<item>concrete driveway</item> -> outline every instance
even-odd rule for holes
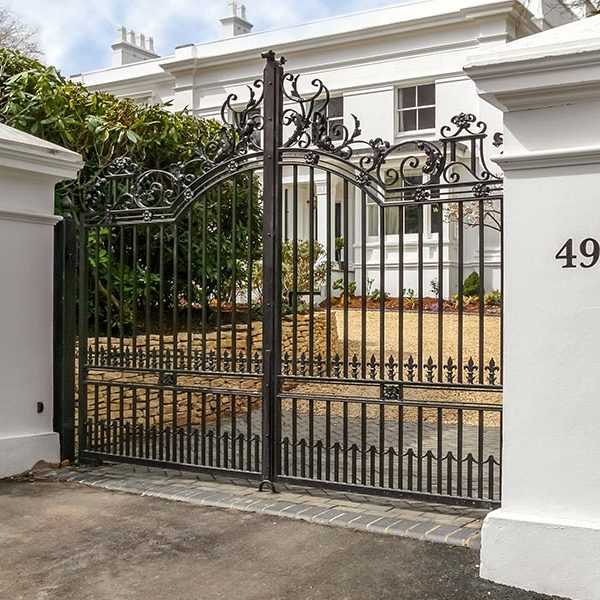
[[[1,600],[164,600],[272,600],[532,600],[546,597],[494,585],[477,578],[478,554],[472,550],[322,526],[242,512],[191,506],[169,501],[93,489],[73,484],[49,482],[1,481],[0,486],[0,594]]]

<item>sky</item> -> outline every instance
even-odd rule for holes
[[[227,2],[223,0],[4,0],[2,3],[29,25],[37,29],[39,45],[44,53],[44,61],[57,67],[66,75],[107,67],[111,64],[111,45],[117,38],[117,28],[123,25],[138,32],[154,37],[156,51],[161,55],[172,54],[176,45],[209,41],[220,38],[220,24],[217,19],[227,14]],[[325,17],[401,3],[405,0],[245,0],[248,18],[254,25],[255,32],[306,22]]]

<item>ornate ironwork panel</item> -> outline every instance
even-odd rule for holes
[[[324,83],[285,72],[284,61],[267,52],[263,76],[248,87],[245,101],[232,93],[223,104],[218,134],[198,147],[192,159],[149,171],[126,157],[116,159],[88,192],[80,231],[79,446],[82,459],[120,460],[244,474],[274,489],[277,481],[489,505],[499,503],[501,469],[502,309],[502,177],[487,165],[486,152],[502,144],[500,133],[489,137],[486,124],[470,114],[458,114],[436,139],[388,141],[364,138],[358,116],[329,119],[331,95]]]

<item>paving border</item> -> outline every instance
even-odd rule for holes
[[[316,494],[303,488],[296,490],[286,486],[279,494],[259,492],[255,484],[240,485],[239,481],[208,479],[191,475],[186,472],[128,465],[105,465],[99,466],[87,466],[37,471],[32,476],[37,480],[51,480],[77,483],[112,491],[159,498],[190,504],[245,511],[304,521],[312,523],[464,547],[478,550],[480,546],[480,531],[485,511],[460,511],[455,508],[410,501],[392,502],[382,499],[355,500],[347,495],[321,493]]]

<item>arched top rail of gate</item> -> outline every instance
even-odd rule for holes
[[[84,197],[84,221],[89,224],[169,222],[175,220],[204,193],[220,183],[236,175],[261,170],[264,158],[262,140],[266,119],[276,119],[281,127],[283,141],[279,151],[279,161],[282,168],[290,166],[318,169],[339,177],[359,188],[373,201],[385,206],[446,201],[463,202],[502,198],[503,178],[489,167],[486,155],[492,145],[497,148],[502,145],[502,134],[496,132],[490,140],[487,124],[471,113],[459,113],[441,128],[438,140],[405,139],[392,143],[379,138],[367,139],[363,137],[360,120],[355,114],[350,115],[350,123],[328,123],[327,112],[332,97],[326,85],[317,77],[305,83],[299,75],[283,73],[281,115],[265,115],[263,80],[258,79],[248,86],[245,102],[232,92],[220,108],[221,124],[215,137],[205,143],[200,143],[190,160],[175,163],[161,169],[147,169],[126,156],[115,159],[94,182]]]

